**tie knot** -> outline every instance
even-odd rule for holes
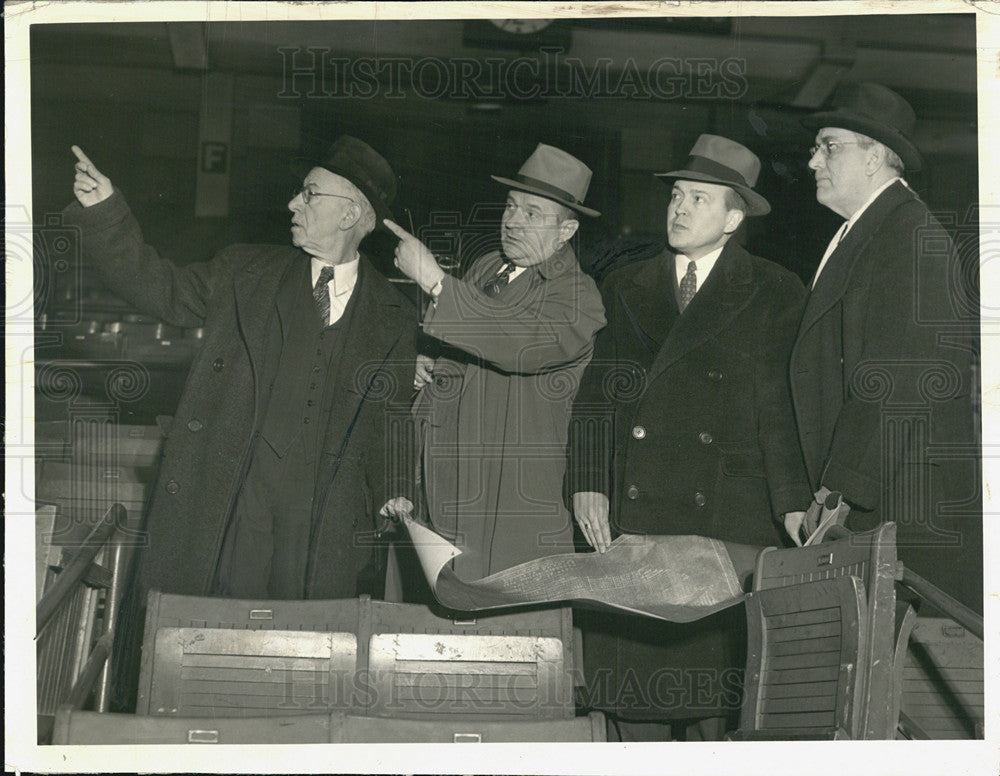
[[[688,274],[696,274],[696,268],[697,266],[695,260],[690,260],[686,272]]]
[[[317,286],[328,284],[333,278],[335,274],[334,267],[327,265],[322,268],[317,281]]]
[[[512,272],[515,266],[511,261],[505,261],[496,275],[486,281],[484,285],[484,290],[487,295],[491,297],[495,297],[499,295],[501,291],[508,283]]]

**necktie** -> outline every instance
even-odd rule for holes
[[[334,276],[334,268],[331,266],[324,266],[321,271],[313,290],[313,296],[323,327],[329,326],[330,312],[330,302],[328,285]]]
[[[680,292],[679,308],[682,313],[686,307],[691,301],[695,295],[697,288],[696,261],[690,261],[685,274],[681,280],[679,288]]]
[[[491,297],[495,297],[499,295],[504,287],[508,284],[511,274],[515,266],[512,262],[506,261],[498,274],[486,281],[483,288],[484,292]]]

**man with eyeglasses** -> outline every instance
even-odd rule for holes
[[[110,289],[141,311],[177,326],[205,328],[204,342],[193,363],[174,418],[143,527],[149,544],[139,553],[123,614],[123,628],[141,632],[141,612],[147,591],[253,599],[330,599],[382,593],[378,510],[392,498],[407,494],[408,465],[390,471],[386,459],[388,415],[397,402],[404,418],[409,406],[417,320],[415,308],[360,253],[359,244],[387,216],[396,191],[396,177],[388,163],[366,143],[345,135],[333,143],[325,157],[300,164],[304,184],[289,202],[292,246],[230,245],[209,262],[176,267],[143,242],[141,231],[122,196],[78,147],[74,192],[78,201],[66,208],[66,220],[81,227],[83,251]],[[130,638],[116,638],[116,664],[128,675],[137,652]]]
[[[447,276],[424,244],[391,221],[386,225],[401,239],[396,249],[397,266],[433,298],[422,327],[437,348],[437,359],[421,358],[414,384],[420,390],[414,410],[423,431],[423,479],[431,525],[463,550],[452,566],[459,577],[472,581],[541,556],[573,552],[571,519],[562,498],[568,419],[581,375],[592,354],[595,334],[605,323],[600,295],[593,280],[580,269],[571,241],[579,226],[577,215],[598,216],[598,212],[584,205],[592,171],[568,152],[542,143],[512,178],[491,176],[509,188],[499,236],[500,248],[477,258],[461,279]]]
[[[851,509],[847,527],[862,531],[889,519],[897,523],[899,556],[908,566],[972,608],[981,611],[982,522],[978,478],[977,430],[973,422],[971,357],[979,341],[951,239],[902,176],[921,167],[921,157],[911,138],[916,114],[902,97],[880,84],[863,83],[844,90],[832,110],[808,116],[802,124],[817,131],[808,166],[815,175],[817,200],[844,219],[820,261],[791,355],[790,376],[799,436],[812,486],[820,500],[827,490],[841,493]],[[800,543],[801,519],[786,520],[787,532]]]

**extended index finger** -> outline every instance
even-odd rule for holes
[[[401,240],[408,239],[415,239],[411,234],[394,222],[388,219],[383,219],[383,222],[387,228]]]
[[[71,148],[72,151],[79,161],[91,167],[95,167],[92,162],[82,150],[78,145],[72,145]]]

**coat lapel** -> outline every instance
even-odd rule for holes
[[[265,255],[237,272],[234,281],[234,289],[237,323],[256,373],[263,361],[268,338],[268,325],[275,308],[275,300],[287,274],[295,269],[297,260],[307,261],[307,256],[302,253],[294,254],[283,251],[286,260],[279,270],[273,271],[275,256]]]
[[[671,329],[650,370],[650,378],[654,379],[672,364],[716,335],[730,325],[732,320],[744,309],[758,290],[758,284],[754,282],[752,267],[749,254],[739,245],[728,242],[709,277]]]
[[[648,349],[652,357],[659,351],[678,314],[671,277],[674,255],[665,249],[635,274],[630,285],[624,286],[619,293],[619,300],[632,328],[634,336]]]
[[[865,211],[844,237],[831,255],[807,301],[800,328],[800,332],[808,329],[838,302],[844,296],[856,262],[888,214],[915,196],[905,185],[898,181],[886,189]]]

